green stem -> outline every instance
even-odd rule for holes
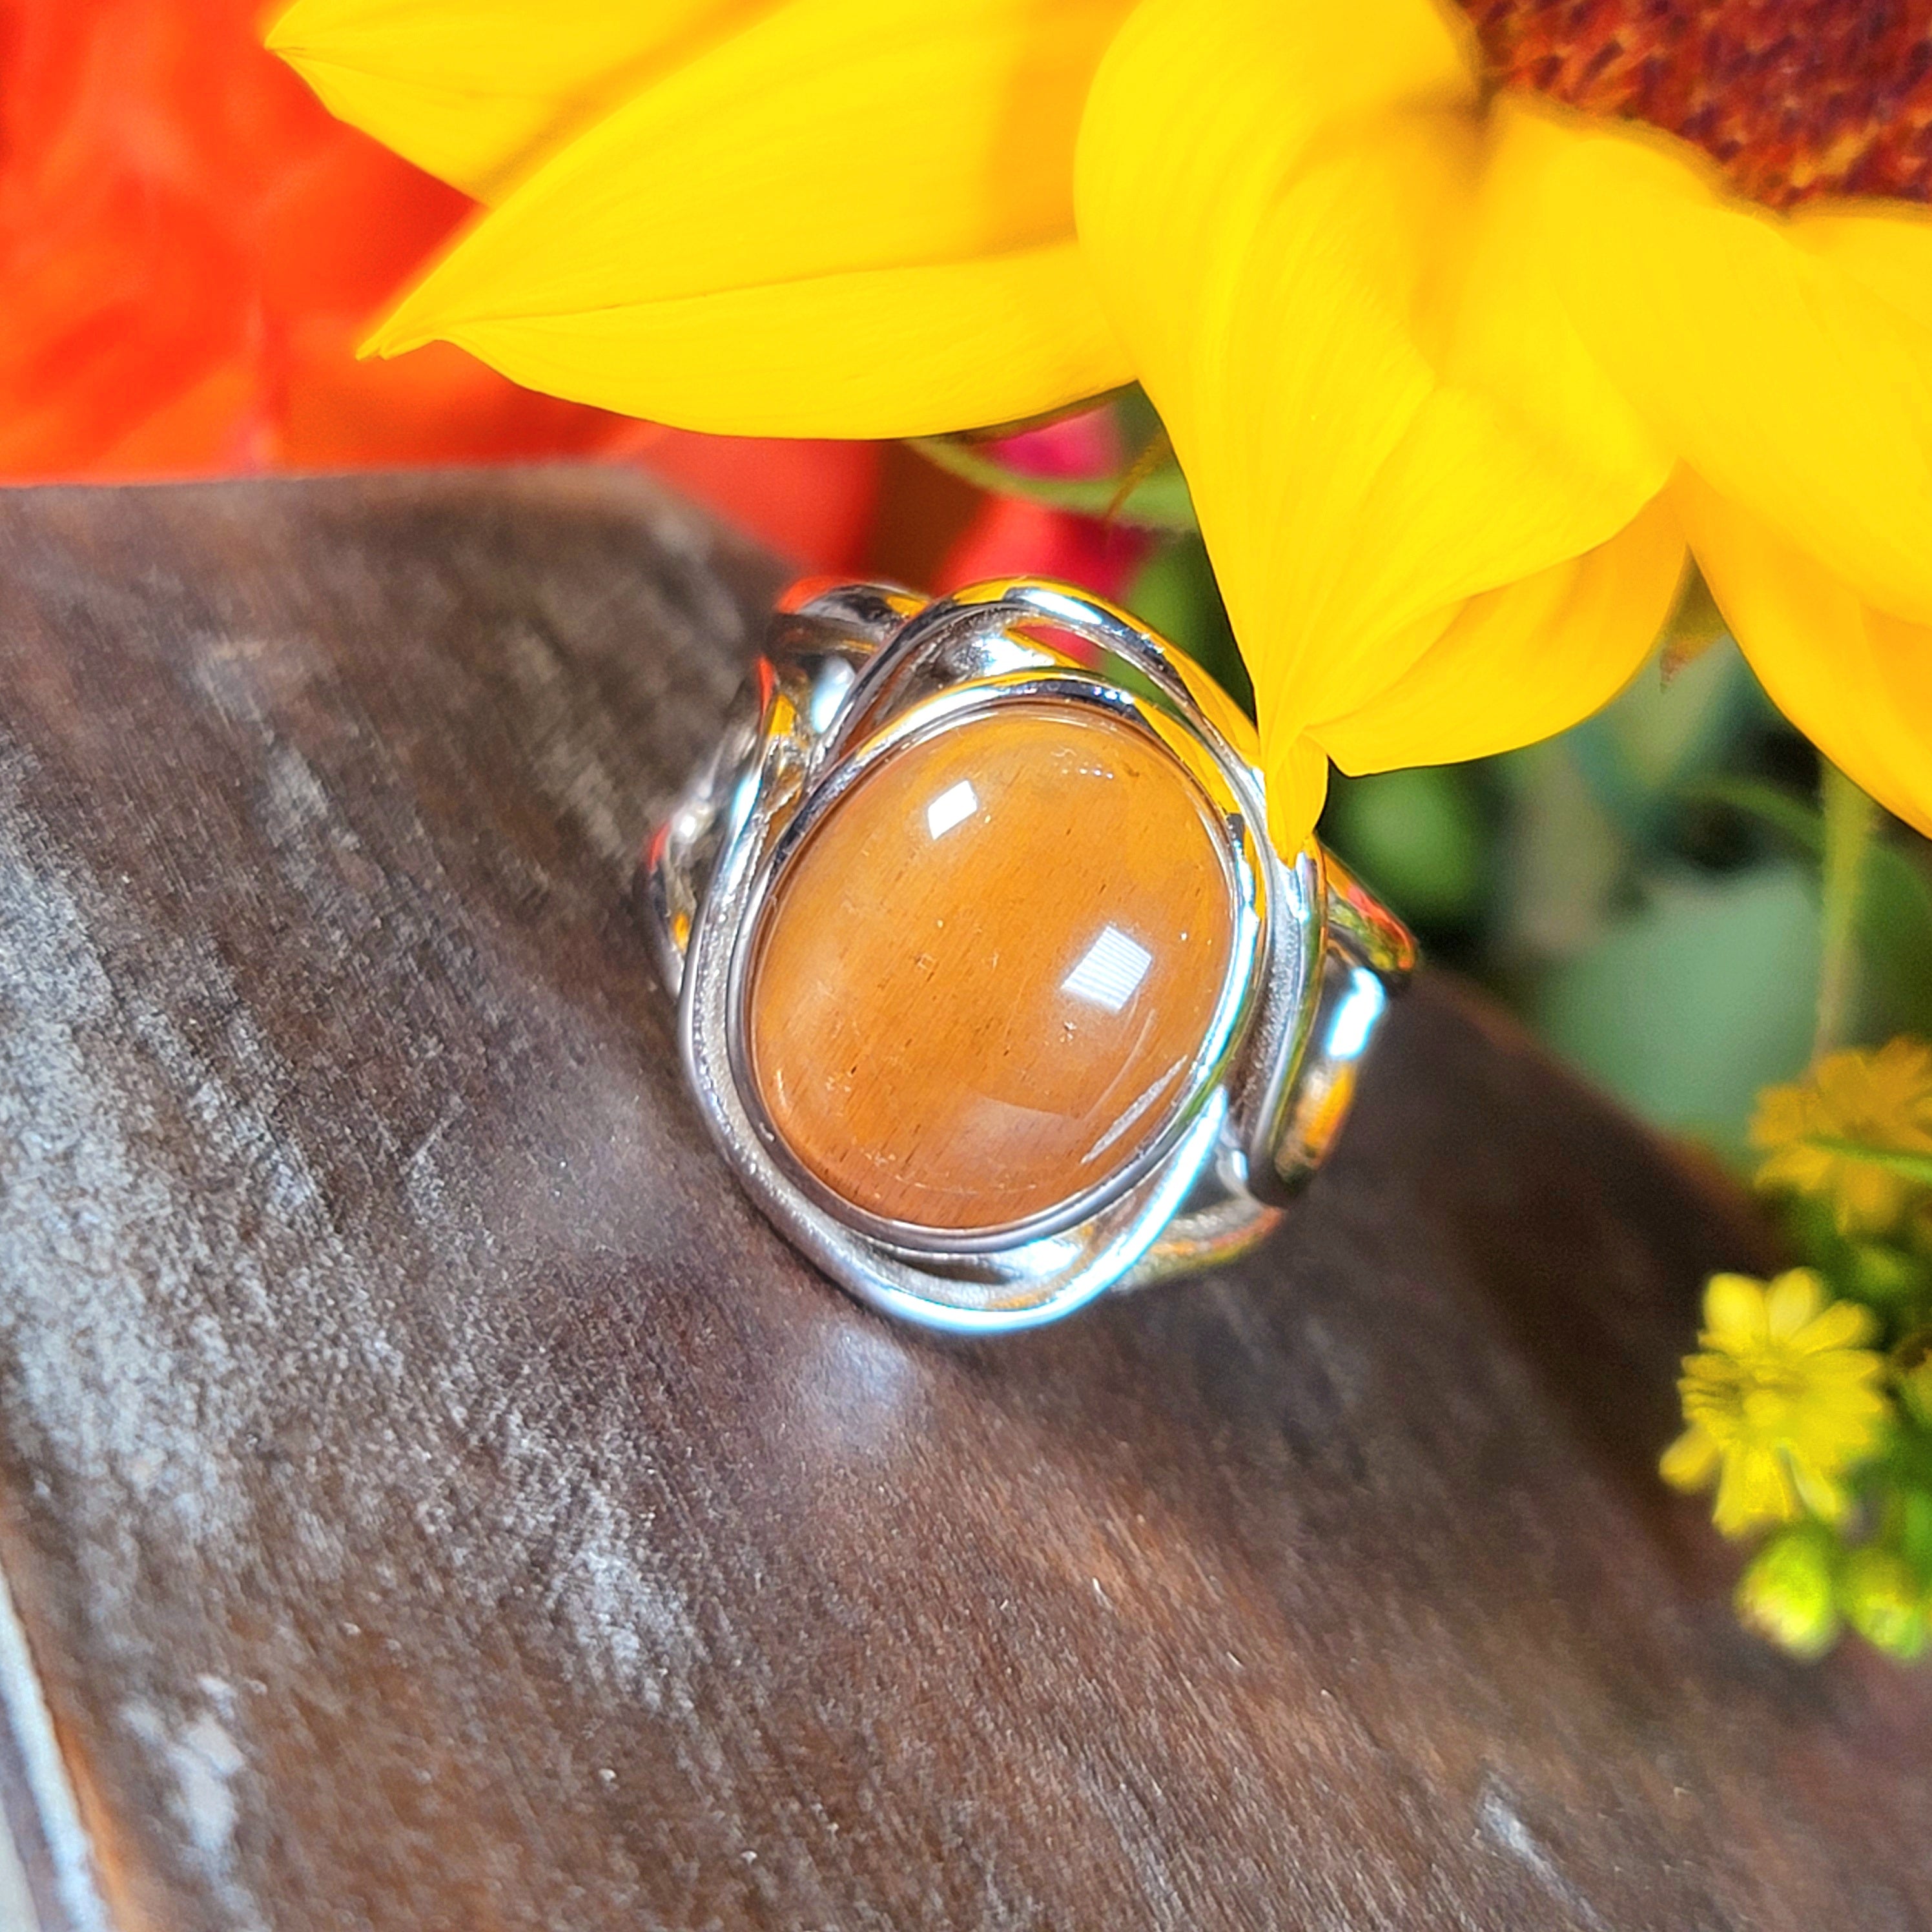
[[[1142,473],[1135,465],[1124,476],[1068,478],[1032,476],[1018,472],[975,448],[944,437],[912,439],[910,446],[940,468],[977,487],[998,494],[1020,496],[1053,508],[1158,531],[1192,532],[1198,527],[1184,479],[1176,464],[1162,459],[1156,447],[1150,466]]]
[[[1876,833],[1878,808],[1859,788],[1828,761],[1822,768],[1822,799],[1823,817],[1822,951],[1813,1054],[1814,1060],[1843,1042],[1856,991],[1858,958],[1857,925],[1865,861]]]
[[[1916,1150],[1875,1147],[1834,1136],[1811,1136],[1797,1144],[1838,1158],[1858,1161],[1882,1168],[1928,1188],[1932,1188],[1932,1154]]]

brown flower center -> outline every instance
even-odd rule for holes
[[[1882,196],[1932,202],[1932,0],[1460,0],[1474,24],[1492,85],[1533,90],[1585,112],[1646,122],[1699,146],[1716,160],[1739,194],[1778,209],[1824,194]]]

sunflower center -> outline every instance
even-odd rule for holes
[[[1647,122],[1699,146],[1714,159],[1739,194],[1778,209],[1821,195],[1886,196],[1932,202],[1932,0],[1460,0],[1474,24],[1492,84],[1534,91],[1585,112]]]

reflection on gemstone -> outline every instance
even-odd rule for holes
[[[1106,926],[1061,982],[1061,991],[1072,998],[1101,1007],[1110,1013],[1119,1013],[1140,986],[1152,963],[1154,956],[1148,950],[1111,923]]]
[[[962,779],[945,790],[927,806],[926,816],[929,836],[935,841],[974,815],[979,809],[979,800],[970,781]]]
[[[842,1198],[880,1216],[933,1230],[979,1231],[1026,1220],[1106,1180],[1172,1122],[1213,1020],[1234,952],[1232,880],[1214,807],[1168,750],[1130,723],[1095,710],[1042,700],[974,715],[880,760],[833,806],[774,883],[755,933],[744,1017],[750,1073],[768,1122],[797,1163]]]

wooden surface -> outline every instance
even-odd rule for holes
[[[0,498],[0,1557],[92,1846],[103,1922],[124,1932],[272,1928],[1376,1928],[1859,1932],[1932,1924],[1928,1680],[1850,1652],[1806,1670],[1740,1634],[1726,1603],[1736,1558],[1653,1478],[1701,1273],[1754,1256],[1751,1236],[1640,1134],[1457,995],[1426,982],[1403,1009],[1337,1157],[1288,1228],[1245,1266],[994,1346],[935,1345],[868,1317],[792,1258],[722,1176],[686,1102],[626,880],[650,809],[707,740],[772,572],[634,481],[564,472]],[[20,1711],[0,1785],[48,1924],[90,1910],[32,1798]]]

